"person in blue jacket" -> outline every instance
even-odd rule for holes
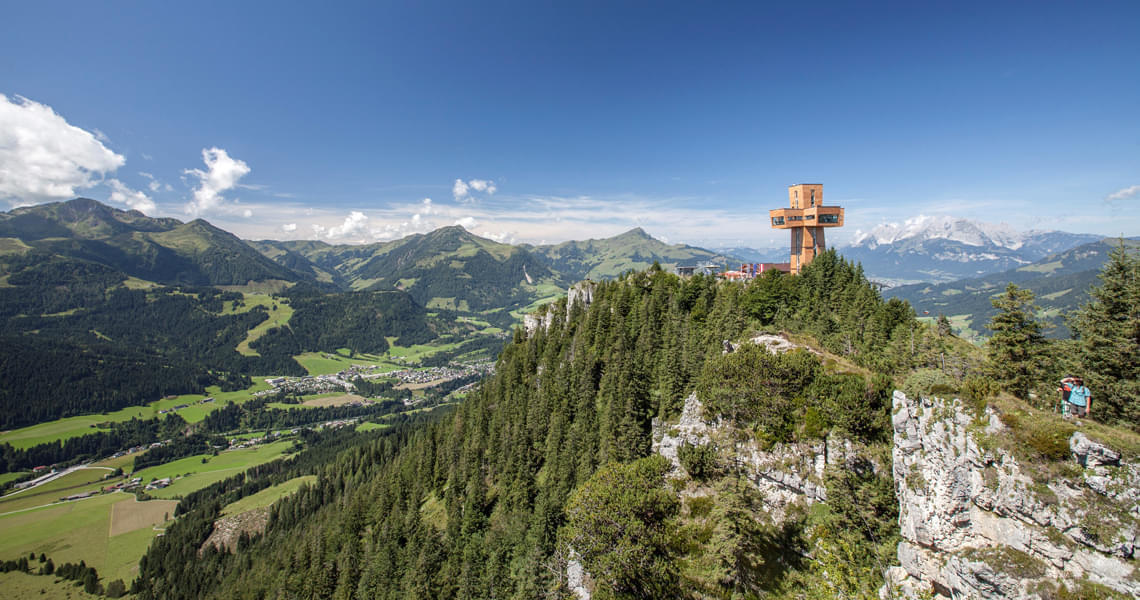
[[[1091,411],[1091,403],[1092,401],[1091,392],[1084,384],[1082,378],[1075,378],[1068,400],[1070,413],[1078,417],[1087,417]]]

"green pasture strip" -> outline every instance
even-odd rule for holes
[[[271,461],[283,455],[293,445],[293,441],[281,441],[256,447],[223,452],[215,456],[204,454],[192,456],[165,464],[141,470],[137,475],[142,477],[144,484],[157,479],[168,478],[176,478],[172,484],[166,488],[146,491],[149,495],[159,498],[176,498],[197,490],[241,472],[253,466]],[[208,459],[204,464],[202,458]]]
[[[268,312],[268,318],[249,330],[245,339],[237,345],[236,350],[241,354],[248,356],[254,356],[259,355],[257,351],[251,348],[250,344],[260,338],[270,329],[287,325],[293,314],[294,310],[284,298],[273,298],[265,294],[243,293],[245,305],[236,311],[232,308],[232,303],[228,303],[222,314],[234,314],[240,312],[248,312],[258,305],[266,308]]]
[[[366,422],[358,425],[356,430],[360,432],[364,432],[376,430],[381,430],[386,429],[391,427],[391,425],[387,424],[371,422]]]
[[[295,478],[262,490],[228,505],[223,510],[222,515],[231,515],[238,514],[255,509],[269,506],[279,499],[293,494],[304,485],[315,483],[317,479],[315,475],[309,475]]]
[[[6,513],[40,506],[58,502],[61,498],[87,492],[97,492],[106,486],[119,482],[122,478],[102,479],[110,471],[103,469],[83,469],[68,474],[52,481],[36,487],[9,493],[0,498],[0,513]]]
[[[100,431],[99,424],[111,422],[124,422],[133,418],[146,419],[158,417],[160,410],[168,410],[180,404],[188,404],[188,407],[176,412],[190,423],[200,422],[208,414],[219,407],[232,402],[242,403],[249,400],[254,392],[270,389],[264,377],[253,377],[254,385],[248,389],[223,393],[218,386],[207,387],[206,394],[186,394],[167,399],[160,399],[143,406],[128,407],[109,413],[68,417],[6,432],[0,435],[0,442],[7,443],[18,449],[25,449],[39,444],[64,440]],[[207,397],[214,397],[216,402],[205,404],[196,404]]]

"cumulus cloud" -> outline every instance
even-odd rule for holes
[[[455,225],[462,226],[464,229],[471,230],[478,226],[479,222],[475,218],[471,216],[466,216],[455,221]]]
[[[1107,196],[1106,200],[1110,202],[1124,200],[1128,199],[1139,194],[1140,194],[1140,185],[1135,185],[1121,189]]]
[[[468,196],[469,186],[461,179],[456,179],[452,191],[453,197],[457,200],[462,200]]]
[[[137,210],[145,214],[152,214],[156,208],[154,201],[143,192],[131,189],[127,186],[117,179],[111,178],[107,182],[111,190],[109,201],[116,204],[125,205],[132,209]]]
[[[102,178],[125,164],[125,158],[109,149],[93,133],[70,124],[49,106],[18,96],[11,100],[0,93],[0,199],[6,199],[13,205],[33,203],[75,197],[77,189],[89,188],[101,182]]]
[[[282,230],[287,233],[291,233],[297,230],[297,223],[288,223],[283,225],[282,226]]]
[[[368,218],[363,212],[357,211],[352,211],[348,217],[346,217],[342,225],[329,228],[326,235],[327,239],[339,239],[362,235],[367,232],[367,224]]]
[[[484,192],[490,195],[494,194],[498,190],[493,181],[473,179],[468,182],[469,187],[477,191]]]
[[[230,157],[224,149],[214,147],[201,150],[206,169],[186,169],[184,173],[198,178],[199,184],[193,193],[193,199],[186,207],[187,214],[198,215],[216,208],[224,202],[223,193],[237,186],[239,180],[250,172],[250,168],[244,161]]]
[[[242,215],[245,218],[251,218],[253,215],[253,210],[247,208],[243,210]]]
[[[495,183],[490,180],[472,179],[465,182],[461,179],[456,179],[453,185],[452,192],[454,198],[458,201],[469,201],[473,199],[471,192],[472,190],[489,195],[493,195],[497,190]]]

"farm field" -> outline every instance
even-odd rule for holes
[[[292,441],[281,441],[252,448],[227,451],[214,456],[204,454],[189,457],[139,471],[136,475],[142,477],[144,483],[157,479],[170,477],[175,481],[166,488],[147,491],[151,496],[161,498],[176,498],[231,476],[255,465],[271,461],[281,456],[294,445]],[[206,458],[207,462],[203,463],[202,458]]]
[[[364,432],[376,430],[380,430],[385,429],[391,427],[391,425],[387,424],[371,422],[366,422],[358,425],[357,427],[357,431]]]
[[[30,553],[45,553],[57,564],[84,561],[98,570],[104,584],[116,578],[128,583],[133,577],[138,561],[158,532],[152,526],[162,522],[165,513],[173,514],[176,501],[137,502],[132,494],[117,492],[11,514],[0,516],[0,557],[12,558]]]
[[[317,477],[309,475],[295,478],[277,485],[262,490],[255,494],[241,499],[226,506],[222,512],[223,516],[238,514],[255,509],[269,506],[279,499],[293,494],[304,485],[316,483]]]
[[[313,396],[299,404],[292,404],[280,402],[267,403],[266,407],[285,410],[296,408],[309,408],[342,406],[356,402],[361,402],[365,400],[364,396],[348,393],[334,392]]]
[[[167,410],[181,404],[191,405],[176,412],[189,423],[200,422],[210,412],[231,402],[241,403],[249,400],[252,393],[270,388],[263,377],[253,377],[254,385],[249,389],[223,393],[218,386],[207,387],[206,394],[190,394],[154,401],[145,406],[129,407],[109,413],[68,417],[19,429],[8,431],[0,435],[0,442],[7,443],[16,448],[22,449],[44,443],[67,439],[98,431],[100,424],[108,422],[122,422],[135,418],[146,419],[158,417],[160,410]],[[216,399],[215,403],[195,404],[210,395]]]
[[[100,488],[113,480],[99,480],[108,469],[82,469],[36,489],[37,493],[25,497],[21,494],[0,498],[0,558],[13,558],[33,552],[44,552],[57,563],[85,561],[99,571],[103,584],[120,578],[129,583],[136,573],[138,561],[169,515],[173,515],[177,502],[172,499],[233,475],[248,468],[277,458],[293,445],[291,441],[282,441],[255,448],[224,452],[216,456],[201,455],[146,469],[139,473],[145,480],[189,474],[178,479],[168,488],[148,491],[151,496],[166,498],[137,503],[133,494],[119,492],[97,495],[89,499],[53,504],[61,496]],[[276,499],[299,488],[303,481],[298,479],[264,491],[265,495],[259,500],[267,505]]]

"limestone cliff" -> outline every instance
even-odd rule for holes
[[[1029,465],[1006,443],[1006,427],[991,408],[977,418],[957,400],[911,399],[896,391],[893,400],[893,471],[900,508],[901,542],[898,549],[899,566],[891,567],[888,580],[904,597],[917,598],[929,593],[956,598],[1056,598],[1060,589],[1081,598],[1140,597],[1140,583],[1134,554],[1140,530],[1140,468],[1122,460],[1120,453],[1078,431],[1070,437],[1071,459],[1056,462],[1047,473],[1040,464]]]

